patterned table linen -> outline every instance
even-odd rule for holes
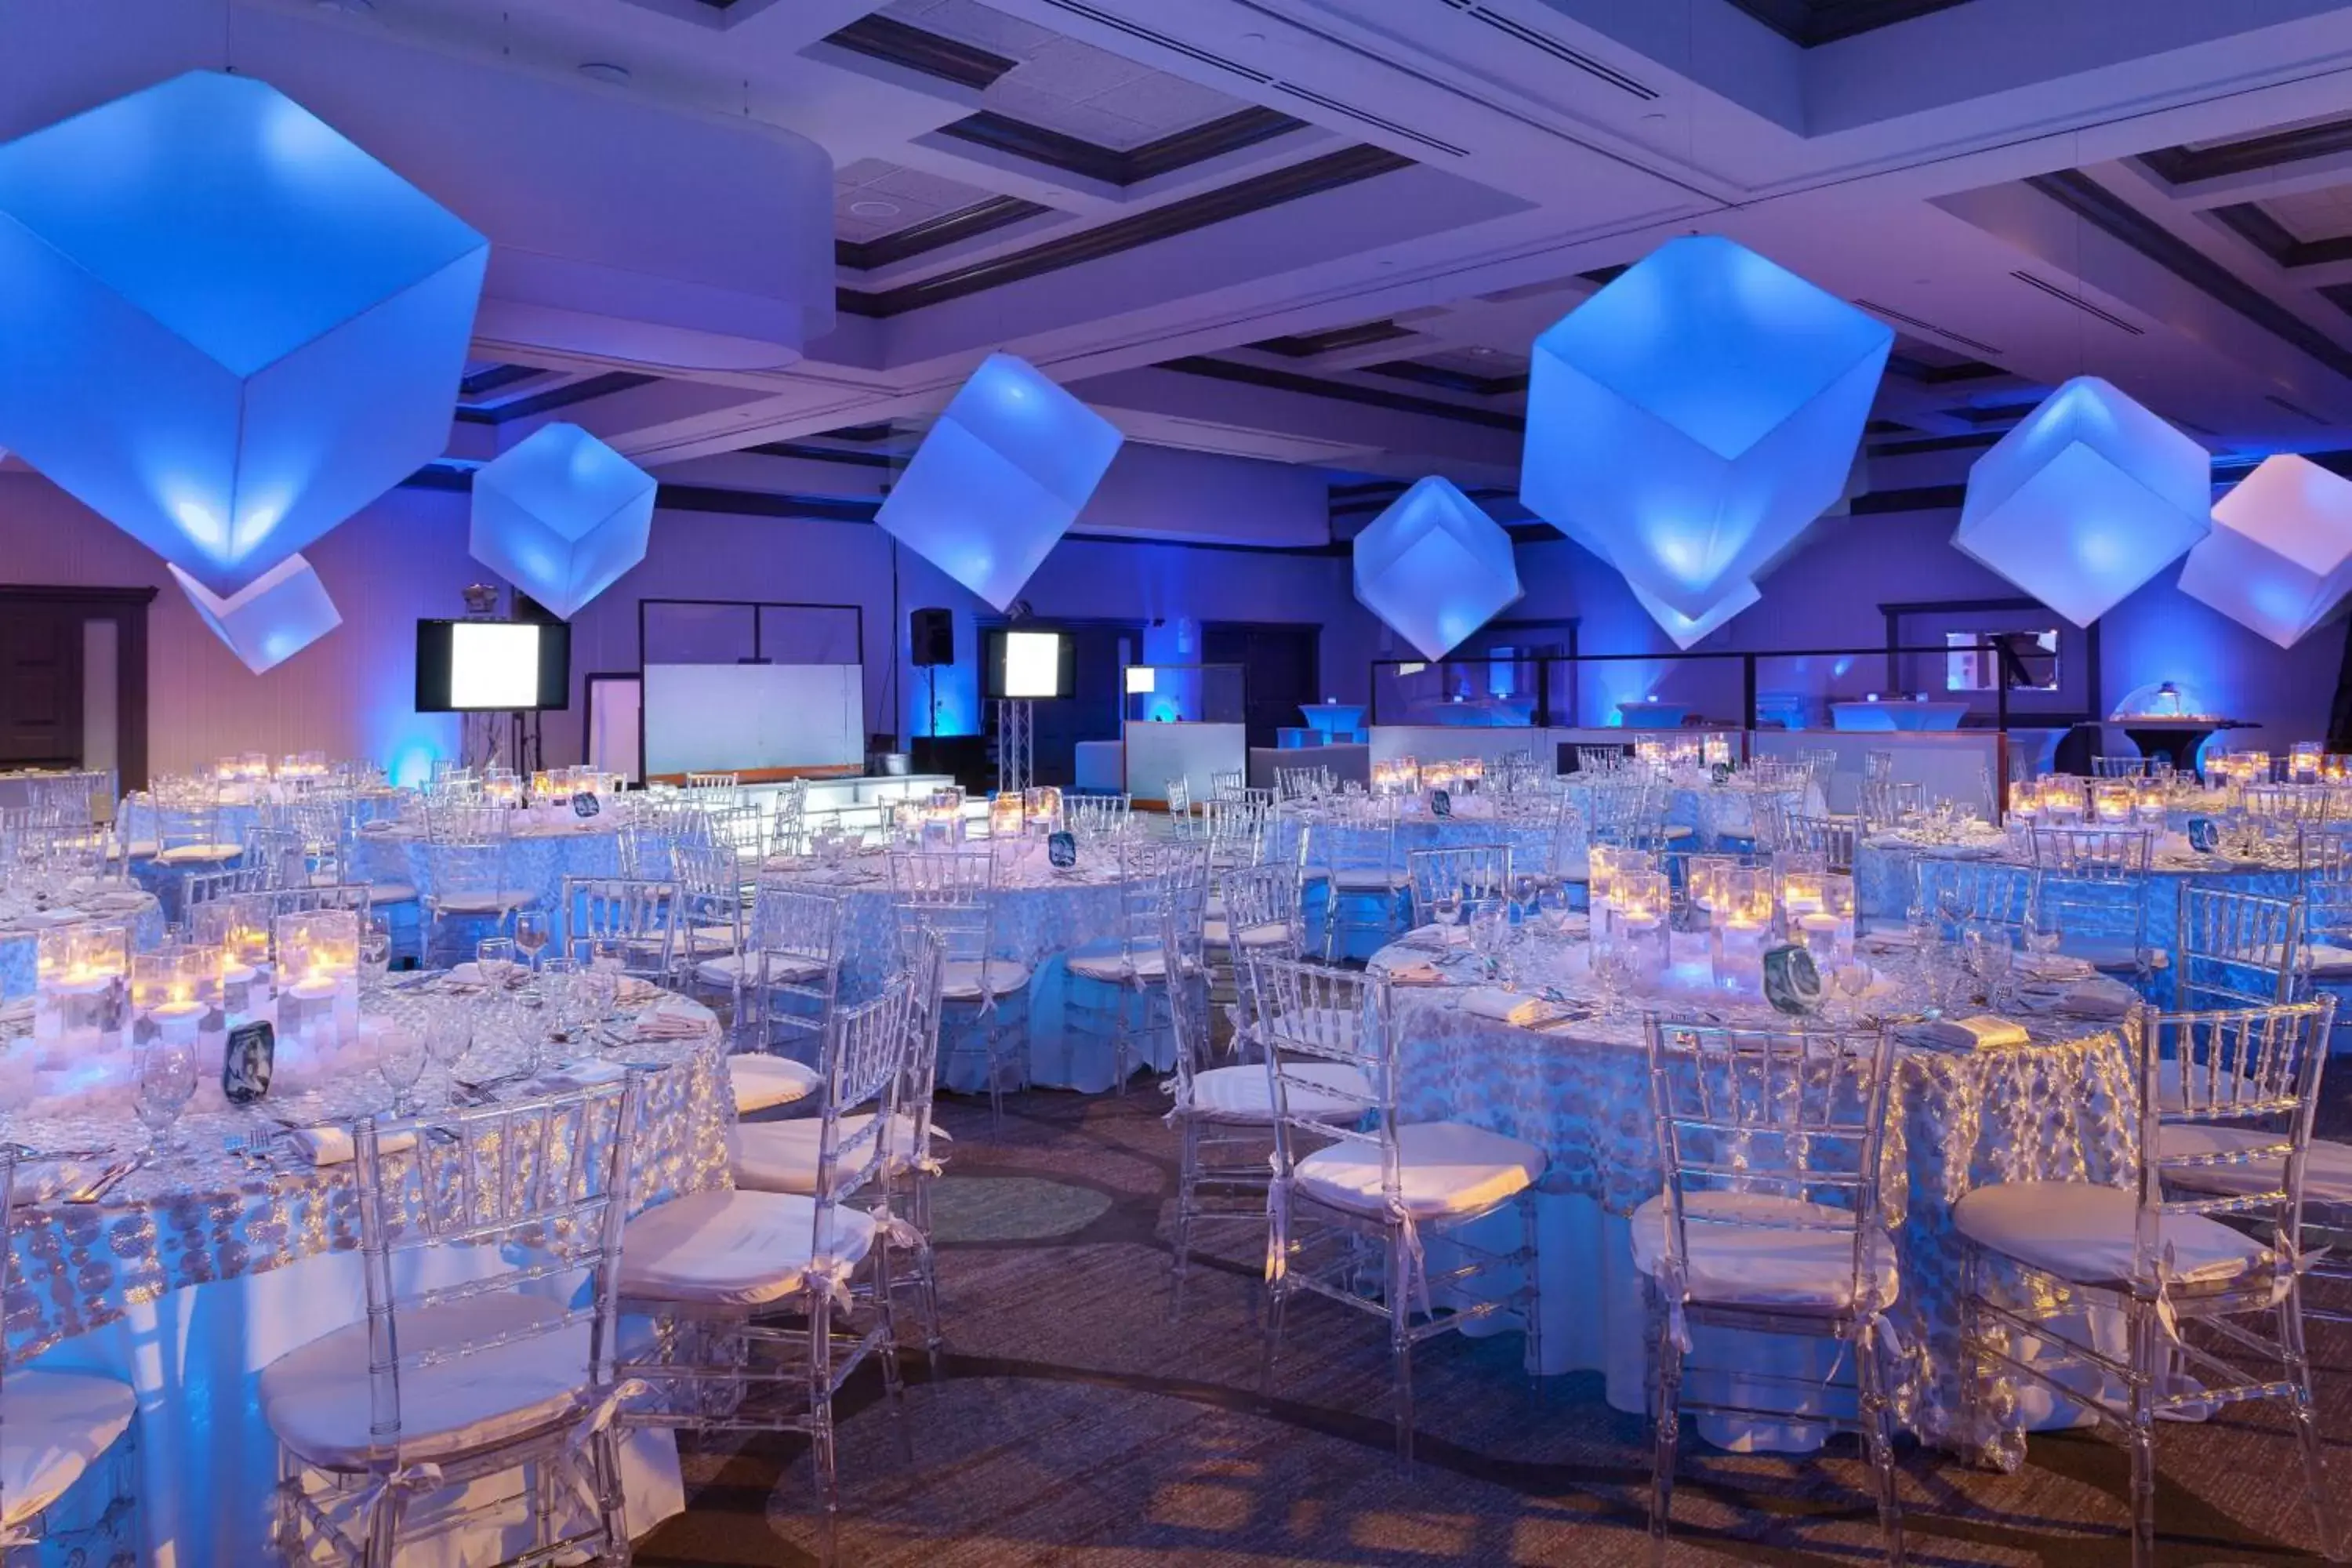
[[[1898,1046],[1885,1190],[1904,1272],[1894,1321],[1922,1373],[1905,1417],[1924,1439],[1963,1448],[1987,1446],[1958,1431],[1958,1246],[1951,1207],[1974,1187],[2005,1180],[2067,1180],[2126,1184],[2136,1142],[2129,1056],[2117,1031],[2084,1021],[2044,1016],[2029,1021],[2036,1040],[2027,1047],[1961,1055]],[[1463,1120],[1536,1143],[1550,1157],[1542,1189],[1592,1199],[1612,1215],[1624,1216],[1663,1184],[1638,1022],[1586,1022],[1538,1030],[1515,1027],[1461,1010],[1454,985],[1395,988],[1402,1060],[1400,1112],[1407,1121]],[[1993,1458],[2012,1465],[2021,1455],[2022,1434],[2008,1431],[1987,1447]],[[1426,958],[1425,951],[1391,946],[1376,963]]]
[[[278,1153],[268,1168],[250,1168],[225,1147],[227,1136],[272,1134],[278,1114],[310,1124],[382,1112],[389,1100],[382,1079],[368,1071],[320,1093],[265,1101],[250,1110],[188,1111],[178,1124],[183,1148],[156,1165],[132,1173],[98,1203],[19,1205],[5,1320],[8,1354],[22,1358],[121,1318],[128,1308],[192,1286],[270,1270],[320,1253],[358,1247],[356,1183],[350,1163],[313,1169],[290,1153]],[[715,1017],[698,1039],[628,1038],[604,1052],[608,1060],[652,1067],[638,1147],[631,1162],[635,1207],[728,1184],[727,1133],[733,1108]],[[4,1134],[34,1149],[139,1148],[143,1131],[127,1113],[73,1120],[8,1120]],[[504,1037],[478,1044],[461,1068],[470,1081],[487,1081],[523,1067],[521,1040]],[[445,1075],[432,1068],[417,1091],[428,1106],[447,1090]],[[499,1090],[502,1098],[523,1098],[530,1085],[522,1082]],[[396,1009],[418,994],[405,992],[384,1004]],[[693,1005],[673,997],[669,1009]]]
[[[540,908],[552,910],[559,906],[565,877],[612,877],[620,875],[619,828],[598,824],[565,822],[554,826],[518,826],[508,843],[505,879],[510,889],[530,891]],[[355,858],[361,877],[373,884],[406,883],[428,897],[434,889],[427,847],[415,827],[402,825],[358,835]]]

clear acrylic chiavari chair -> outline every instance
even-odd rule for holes
[[[1225,799],[1234,797],[1247,785],[1244,769],[1226,770],[1213,770],[1211,775],[1212,799]]]
[[[1653,1345],[1654,1474],[1649,1521],[1656,1560],[1664,1559],[1682,1415],[1755,1415],[1746,1404],[1691,1396],[1685,1388],[1694,1327],[1832,1341],[1854,1371],[1856,1416],[1804,1415],[1805,1421],[1861,1433],[1868,1453],[1888,1558],[1900,1563],[1905,1549],[1894,1458],[1893,1396],[1898,1373],[1885,1324],[1901,1286],[1881,1187],[1893,1059],[1889,1036],[1728,1027],[1650,1016],[1644,1026],[1651,1102],[1664,1175],[1661,1194],[1637,1206],[1631,1219],[1635,1264],[1648,1282]],[[1822,1384],[1729,1365],[1719,1372],[1741,1384],[1783,1384],[1817,1398]]]
[[[555,923],[559,954],[579,957],[582,944],[607,947],[619,961],[621,973],[667,989],[677,984],[677,921],[682,900],[677,881],[657,879],[565,876],[561,886]]]
[[[1830,872],[1851,875],[1854,870],[1860,834],[1855,820],[1793,814],[1788,818],[1786,837],[1780,847],[1823,856]]]
[[[427,953],[454,963],[469,955],[479,931],[503,931],[515,913],[538,902],[537,891],[513,885],[509,878],[510,812],[498,807],[447,805],[428,812],[427,839],[423,847],[428,886],[420,890],[420,904],[425,920]]]
[[[614,1424],[621,1405],[642,1392],[614,1370],[615,1297],[642,1074],[631,1071],[618,1080],[520,1103],[441,1112],[409,1121],[361,1121],[352,1131],[367,1315],[276,1360],[260,1376],[259,1405],[279,1447],[278,1544],[288,1561],[389,1568],[402,1558],[404,1516],[416,1500],[458,1493],[492,1476],[532,1468],[530,1562],[625,1559],[628,1551]]]
[[[1441,901],[1455,900],[1465,922],[1471,911],[1493,907],[1509,896],[1514,866],[1511,847],[1506,842],[1456,845],[1409,852],[1407,858],[1413,921],[1416,924],[1429,922]]]
[[[1199,828],[1197,836],[1205,840],[1213,867],[1220,869],[1254,864],[1259,861],[1270,822],[1270,809],[1257,801],[1236,797],[1201,802],[1198,807]]]
[[[1192,828],[1192,803],[1189,776],[1180,774],[1169,777],[1164,784],[1164,802],[1166,812],[1180,833],[1189,833]]]
[[[2151,950],[2148,940],[2148,895],[2154,832],[2145,828],[2035,826],[2029,835],[2029,847],[2035,876],[2034,900],[2044,925],[2060,931],[2060,952],[2086,961],[2100,971],[2145,984],[2156,969],[2168,963],[2167,955]]]
[[[788,1091],[808,1083],[803,1060],[814,1055],[835,1009],[848,937],[848,907],[843,898],[778,879],[763,879],[757,890],[743,950],[702,963],[693,973],[698,986],[730,989],[736,1037],[742,1048],[729,1064],[736,1075],[739,1114],[791,1102],[800,1096]]]
[[[2304,901],[2197,886],[2185,880],[2179,890],[2173,968],[2175,1010],[2192,1011],[2271,1005],[2294,1001],[2305,978]]]
[[[1309,866],[1327,889],[1323,912],[1322,951],[1327,963],[1349,957],[1353,936],[1369,935],[1384,943],[1401,931],[1409,914],[1410,879],[1400,852],[1395,797],[1340,796],[1331,803],[1328,818],[1307,827],[1305,852]]]
[[[1253,956],[1247,989],[1269,1077],[1275,1150],[1268,1194],[1264,1384],[1270,1394],[1290,1298],[1306,1290],[1380,1318],[1388,1327],[1392,1367],[1392,1416],[1398,1456],[1410,1462],[1413,1452],[1412,1352],[1417,1343],[1510,1312],[1526,1325],[1528,1365],[1539,1367],[1540,1306],[1535,1291],[1535,1186],[1547,1166],[1542,1151],[1519,1140],[1462,1122],[1402,1122],[1399,1051],[1389,984],[1376,974]],[[1494,1253],[1464,1238],[1462,1226],[1512,1209],[1521,1218],[1521,1245],[1508,1253]],[[1427,1242],[1441,1233],[1462,1263],[1440,1275],[1430,1272]],[[1433,1290],[1448,1290],[1454,1310],[1435,1311]]]
[[[625,1311],[646,1320],[646,1335],[622,1363],[623,1374],[649,1384],[654,1401],[622,1414],[623,1424],[695,1432],[799,1432],[810,1440],[821,1515],[821,1562],[835,1561],[835,1521],[840,1506],[834,1405],[835,1393],[870,1356],[878,1362],[892,1417],[901,1416],[902,1392],[895,1321],[892,1248],[874,1209],[892,1162],[909,1039],[907,1020],[915,981],[901,972],[872,1001],[836,1010],[823,1044],[813,1191],[806,1194],[756,1191],[738,1186],[675,1197],[630,1219],[623,1241],[619,1291]]]
[[[1177,984],[1194,984],[1205,976],[1202,947],[1209,868],[1205,846],[1180,841],[1149,842],[1129,838],[1120,844],[1117,931],[1083,945],[1067,958],[1066,1034],[1108,1043],[1114,1086],[1123,1094],[1137,1066],[1158,1064],[1163,1054],[1152,1046],[1168,1028],[1168,994]],[[1181,939],[1175,947],[1163,946],[1163,935],[1172,928]]]
[[[1126,832],[1132,820],[1132,799],[1128,795],[1068,795],[1062,800],[1065,823],[1082,845],[1108,841]]]
[[[2059,1181],[1998,1183],[1968,1193],[1952,1210],[1963,1246],[1963,1387],[1970,1396],[1970,1428],[1984,1434],[1983,1387],[1990,1375],[2045,1389],[2122,1436],[2131,1455],[2132,1563],[2140,1568],[2156,1563],[2157,1426],[2161,1417],[2263,1400],[2284,1402],[2295,1429],[2321,1541],[2332,1554],[2339,1546],[2304,1338],[2302,1215],[2314,1110],[2332,1001],[2138,1016],[2127,1032],[2138,1086],[2138,1125],[2158,1132],[2137,1142],[2126,1186]],[[2084,1332],[2084,1314],[2098,1310],[2123,1321],[2123,1337]],[[2085,1377],[2122,1391],[2120,1398],[2078,1399]]]
[[[2147,759],[2140,755],[2125,756],[2100,754],[2093,758],[2094,776],[2101,778],[2137,778],[2146,776],[2147,772]]]
[[[953,849],[898,850],[890,858],[894,914],[902,952],[920,931],[936,932],[942,948],[940,1013],[950,1081],[962,1080],[958,1062],[977,1054],[984,1070],[993,1130],[1001,1134],[1006,1079],[1024,1089],[1028,1083],[1028,1002],[1033,972],[1029,964],[995,952],[996,881],[999,865],[993,853],[985,847]]]

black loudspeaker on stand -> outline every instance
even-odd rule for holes
[[[948,609],[933,607],[912,610],[909,619],[911,662],[915,667],[926,668],[952,665],[955,660],[952,615]]]

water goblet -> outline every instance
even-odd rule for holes
[[[169,1041],[159,1038],[134,1047],[135,1113],[148,1133],[148,1142],[140,1157],[144,1162],[182,1146],[173,1128],[193,1095],[196,1079],[196,1048],[194,1041]]]
[[[1845,1014],[1849,1022],[1858,1021],[1860,1015],[1860,998],[1869,990],[1874,977],[1869,965],[1853,958],[1831,972],[1834,989],[1845,1005]]]
[[[580,1002],[578,964],[569,958],[548,959],[541,966],[537,987],[544,1025],[543,1033],[553,1043],[569,1043]]]
[[[402,1022],[388,1023],[377,1035],[377,1066],[394,1096],[390,1112],[396,1117],[414,1115],[417,1109],[412,1092],[422,1075],[426,1058],[426,1045],[424,1034]]]
[[[1463,900],[1458,889],[1441,892],[1431,900],[1430,911],[1440,930],[1449,932],[1460,921],[1463,911]]]
[[[492,937],[478,941],[476,962],[478,975],[483,984],[494,989],[502,988],[509,984],[518,966],[515,958],[516,948],[512,938]]]
[[[520,910],[515,917],[514,948],[535,968],[540,955],[550,943],[550,932],[546,916],[541,911]]]
[[[466,1007],[447,1001],[432,1005],[424,1015],[423,1030],[426,1053],[431,1061],[450,1076],[449,1103],[454,1107],[457,1100],[457,1075],[472,1046],[475,1021]]]
[[[372,994],[383,990],[389,972],[391,936],[389,923],[383,916],[372,916],[359,937],[358,965],[361,990],[364,993]]]

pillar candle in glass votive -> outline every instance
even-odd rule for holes
[[[992,838],[1017,838],[1021,835],[1024,820],[1023,798],[1019,795],[1000,794],[991,799],[989,809],[989,830]]]
[[[354,1038],[358,1019],[358,917],[352,910],[319,910],[279,916],[274,923],[276,959],[274,971],[280,1007],[280,1031],[287,1031],[284,1013],[289,999],[304,1013],[323,1005],[331,1016],[332,1027],[339,1038]]]
[[[1710,734],[1702,739],[1702,764],[1707,767],[1730,766],[1733,760],[1730,738],[1727,735]]]
[[[120,1029],[129,966],[129,940],[126,927],[83,922],[44,930],[37,934],[36,956],[35,1038],[93,1047]]]

